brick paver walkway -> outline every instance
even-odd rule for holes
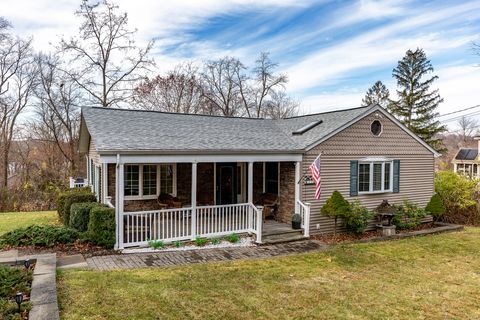
[[[91,257],[86,259],[89,267],[99,270],[127,269],[153,267],[163,267],[196,263],[200,263],[246,259],[256,259],[283,256],[314,251],[326,250],[327,245],[318,241],[312,240],[303,241],[261,246],[208,249],[185,251],[150,253],[126,254],[120,255],[98,256]]]

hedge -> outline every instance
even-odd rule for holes
[[[82,202],[78,203],[72,203],[70,210],[69,226],[79,231],[83,232],[87,231],[90,218],[90,212],[93,207],[98,206],[102,206],[104,205],[94,202]]]
[[[57,200],[57,211],[60,219],[65,226],[69,226],[70,220],[70,213],[71,205],[75,203],[90,202],[96,202],[96,196],[91,192],[89,188],[81,188],[77,189],[72,189],[66,192],[60,194]]]
[[[62,226],[40,225],[33,225],[28,227],[16,229],[0,236],[0,248],[7,246],[17,247],[20,246],[33,246],[52,247],[58,244],[72,244],[82,236],[77,230]]]
[[[88,230],[89,238],[94,244],[108,248],[113,248],[116,241],[116,237],[115,233],[116,229],[115,216],[115,210],[116,209],[102,206],[94,206],[90,211],[90,220],[88,226]]]

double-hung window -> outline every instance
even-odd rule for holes
[[[146,164],[144,165],[124,165],[124,194],[127,200],[144,199],[155,199],[161,193],[176,195],[176,164]]]
[[[360,161],[358,167],[358,193],[375,193],[392,192],[393,178],[393,161]]]

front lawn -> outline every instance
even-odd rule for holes
[[[25,227],[36,224],[58,224],[58,216],[56,211],[37,211],[35,212],[14,212],[0,213],[0,235],[6,233],[15,229]]]
[[[463,232],[386,242],[335,246],[327,251],[265,260],[256,260],[186,266],[163,269],[151,269],[112,271],[107,272],[70,270],[59,272],[59,298],[62,318],[70,319],[279,319],[480,319],[479,299],[480,293],[480,228],[470,228]]]

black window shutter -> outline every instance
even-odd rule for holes
[[[353,160],[351,161],[350,162],[350,196],[353,197],[358,195],[358,161],[354,160]]]
[[[400,191],[400,160],[394,160],[393,163],[393,192],[395,193],[399,193]]]

